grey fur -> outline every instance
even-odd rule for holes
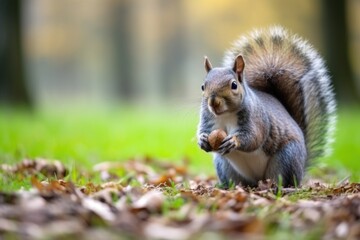
[[[245,185],[255,186],[259,180],[264,180],[268,178],[278,181],[280,175],[284,186],[293,186],[301,183],[306,168],[312,160],[329,152],[336,120],[335,113],[336,106],[330,80],[322,59],[308,43],[295,35],[291,35],[281,27],[274,27],[267,30],[256,30],[247,37],[241,37],[226,54],[223,68],[212,68],[205,79],[206,91],[207,95],[203,97],[200,114],[200,122],[198,128],[199,144],[205,151],[210,151],[205,135],[218,128],[224,128],[229,135],[214,155],[214,163],[220,182],[226,185],[231,181]],[[220,98],[224,99],[223,104],[228,105],[231,110],[225,116],[217,116],[209,110],[208,97],[217,95],[220,88],[226,88],[229,79],[234,78],[235,74],[232,70],[235,57],[240,54],[243,56],[245,61],[244,81],[240,81],[243,91],[242,95],[243,99],[237,108],[233,110],[234,101],[238,103],[239,99],[227,97],[224,93]]]
[[[282,75],[284,79],[294,83],[298,82],[299,88],[306,96],[293,102],[301,102],[304,111],[302,120],[295,119],[304,131],[309,160],[328,155],[331,151],[330,145],[333,141],[336,119],[336,105],[330,79],[328,75],[324,62],[320,56],[308,42],[296,35],[292,35],[282,27],[276,26],[271,28],[263,30],[255,30],[248,35],[240,38],[234,44],[233,48],[226,53],[224,59],[224,66],[231,67],[237,54],[242,54],[246,59],[253,58],[258,60],[247,64],[247,79],[250,86],[253,79],[281,79],[277,77]],[[266,49],[280,54],[272,56],[256,56],[260,51]],[[300,70],[290,59],[295,58],[300,59],[304,69],[303,75]],[[248,45],[257,47],[258,51],[247,52]],[[286,108],[288,104],[284,100],[279,99]],[[249,64],[253,68],[253,73],[249,73]],[[281,92],[288,98],[287,92]],[[284,58],[284,62],[276,58]],[[277,63],[283,63],[283,65],[277,65]],[[293,111],[299,109],[289,109]],[[275,87],[272,84],[271,88]]]

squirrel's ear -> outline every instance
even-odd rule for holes
[[[236,74],[240,82],[242,79],[242,75],[244,70],[245,64],[244,60],[242,56],[243,55],[238,55],[235,60],[233,68],[233,70]]]
[[[208,56],[203,57],[205,58],[205,62],[204,63],[206,72],[209,72],[212,68],[212,66],[210,62],[207,57]]]

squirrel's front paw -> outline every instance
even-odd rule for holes
[[[218,151],[219,154],[224,155],[230,152],[231,151],[236,149],[240,144],[238,138],[236,136],[232,135],[225,138],[219,148]]]
[[[207,152],[213,151],[212,150],[212,149],[209,142],[208,137],[209,135],[205,133],[201,133],[203,134],[200,134],[198,141],[198,146],[199,144],[200,148]]]

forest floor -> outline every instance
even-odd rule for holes
[[[243,236],[247,239],[340,239],[360,239],[360,183],[351,183],[345,180],[335,185],[330,185],[317,181],[309,181],[299,188],[281,188],[270,182],[261,182],[257,188],[252,189],[239,186],[232,186],[226,190],[217,185],[216,177],[208,176],[195,176],[188,171],[186,162],[178,165],[148,158],[125,161],[121,163],[111,162],[104,162],[96,164],[91,171],[77,172],[77,177],[85,179],[98,179],[102,183],[85,182],[81,184],[75,184],[66,178],[70,170],[60,162],[43,159],[25,160],[13,165],[1,164],[1,174],[4,181],[31,181],[30,189],[8,192],[0,192],[0,237],[7,239],[90,239],[236,239]]]
[[[360,239],[360,134],[358,126],[360,119],[360,111],[352,109],[340,112],[333,155],[315,164],[308,174],[302,185],[297,188],[281,188],[270,182],[262,182],[255,190],[236,185],[224,190],[217,183],[210,155],[200,150],[197,145],[195,135],[198,118],[197,108],[189,110],[158,111],[153,109],[149,112],[131,109],[96,112],[77,111],[49,112],[0,109],[0,239],[180,239],[235,239],[242,237],[249,239]]]

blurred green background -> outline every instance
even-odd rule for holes
[[[309,40],[325,59],[332,77],[339,106],[338,124],[333,154],[329,158],[323,159],[319,165],[335,169],[335,181],[347,176],[360,181],[360,100],[360,1],[314,0],[294,1],[276,0],[242,1],[188,0],[181,1],[171,0],[93,0],[89,1],[73,0],[52,1],[42,0],[2,0],[0,9],[0,163],[19,161],[26,157],[41,157],[58,159],[69,165],[90,168],[93,164],[103,161],[118,161],[149,156],[171,161],[190,160],[190,168],[199,173],[214,173],[210,155],[203,152],[197,147],[195,135],[201,95],[200,87],[204,77],[203,56],[208,55],[214,65],[220,65],[224,52],[238,36],[258,27],[262,28],[278,24]]]

